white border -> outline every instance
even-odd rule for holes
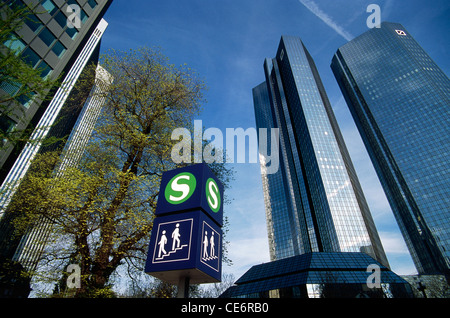
[[[199,253],[200,261],[200,262],[204,264],[210,268],[217,272],[219,272],[221,259],[221,254],[220,256],[221,250],[221,234],[209,225],[207,222],[203,221],[202,228],[201,236],[199,237],[203,238],[203,234],[205,231],[205,224],[213,231],[217,234],[218,238],[219,236],[217,247],[218,245],[218,254],[217,269],[202,260],[203,248],[203,244],[201,244],[200,255]]]

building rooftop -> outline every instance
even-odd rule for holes
[[[344,286],[358,286],[356,294],[363,290],[367,290],[367,282],[369,277],[373,272],[367,267],[372,264],[377,265],[380,269],[380,281],[381,285],[397,285],[402,286],[405,290],[407,296],[410,289],[409,284],[402,278],[394,273],[371,257],[363,253],[353,252],[314,252],[300,255],[254,266],[235,282],[235,286],[230,287],[221,297],[260,297],[269,291],[278,290],[286,290],[294,287],[299,289],[298,297],[307,297],[307,285],[313,285],[328,284]],[[290,290],[289,297],[295,297]],[[392,297],[392,290],[388,293]],[[304,289],[303,293],[299,290]]]

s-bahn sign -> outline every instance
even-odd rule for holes
[[[206,164],[198,164],[166,172],[162,176],[160,190],[150,242],[148,252],[145,272],[162,280],[176,285],[181,277],[189,277],[192,284],[221,282],[222,239],[223,209],[223,186]]]
[[[155,219],[148,252],[146,267],[145,272],[162,280],[176,285],[181,277],[190,277],[190,284],[196,284],[216,282],[221,282],[222,234],[221,228],[201,211],[197,210],[176,214],[162,216]]]
[[[223,226],[223,186],[217,178],[206,164],[198,164],[186,167],[165,172],[162,177],[158,201],[155,213],[157,216],[165,214],[176,213],[190,210],[199,209],[203,211],[213,219],[219,226]]]

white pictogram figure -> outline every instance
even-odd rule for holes
[[[215,247],[214,240],[214,231],[212,231],[210,241],[210,256],[213,257],[215,256],[215,252],[214,247]]]
[[[166,231],[164,230],[163,229],[161,239],[158,243],[159,246],[158,257],[161,257],[161,252],[164,252],[162,253],[167,254],[164,247],[167,242],[167,237],[165,235]]]
[[[205,235],[203,243],[203,258],[207,258],[208,256],[207,250],[208,244],[207,231],[205,231]]]
[[[172,234],[173,243],[172,244],[172,250],[175,250],[175,248],[179,248],[180,246],[180,235],[181,237],[179,230],[179,222],[178,224],[177,222],[176,227]]]
[[[190,248],[189,248],[192,237],[192,219],[188,219],[171,222],[160,223],[158,227],[158,233],[155,244],[153,262],[179,261],[180,260],[189,259],[190,252]]]

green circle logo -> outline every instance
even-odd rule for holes
[[[196,187],[196,179],[194,175],[188,172],[183,172],[178,174],[171,179],[167,185],[165,189],[165,197],[168,202],[172,204],[180,204],[184,202],[190,198],[194,191]]]
[[[215,214],[219,211],[221,203],[219,188],[216,182],[213,178],[208,178],[207,182],[206,183],[206,195],[208,204],[211,209]]]

